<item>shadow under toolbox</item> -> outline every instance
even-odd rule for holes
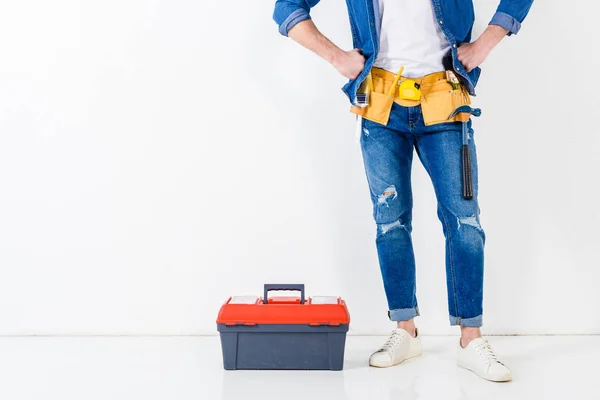
[[[243,369],[291,369],[314,370],[343,370],[345,342],[350,320],[345,302],[340,297],[314,297],[305,299],[304,285],[266,284],[263,298],[251,296],[232,297],[221,307],[217,321],[221,340],[224,368],[228,370]],[[268,297],[268,292],[273,290],[289,290],[300,291],[300,297]]]

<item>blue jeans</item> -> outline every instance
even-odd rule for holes
[[[451,325],[478,327],[482,324],[483,276],[485,234],[481,227],[479,217],[476,150],[471,127],[469,122],[469,144],[472,158],[474,197],[471,201],[462,198],[461,163],[461,123],[457,122],[428,126],[424,125],[420,106],[404,107],[394,103],[387,126],[363,119],[361,146],[377,228],[376,243],[381,271],[389,308],[389,318],[394,321],[410,320],[419,314],[416,295],[415,262],[411,234],[412,205],[411,168],[414,147],[433,184],[438,204],[438,217],[441,222],[446,242],[446,274],[449,312]]]

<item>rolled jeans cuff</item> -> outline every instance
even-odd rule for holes
[[[419,312],[418,307],[413,308],[400,309],[388,310],[388,316],[391,321],[407,321],[412,319],[420,315]]]
[[[459,325],[465,327],[481,327],[482,325],[482,315],[481,315],[471,318],[465,318],[450,316],[450,324],[453,326]]]

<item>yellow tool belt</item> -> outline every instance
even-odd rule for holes
[[[458,121],[463,122],[468,121],[470,116],[466,113],[461,113],[450,119],[447,118],[454,110],[463,105],[470,105],[471,101],[469,95],[462,84],[456,89],[448,82],[445,71],[427,75],[421,78],[410,78],[418,84],[421,96],[419,100],[409,100],[400,97],[399,84],[404,80],[409,78],[402,77],[398,80],[394,74],[380,68],[372,68],[371,72],[372,86],[369,93],[367,107],[351,106],[351,112],[366,119],[387,126],[391,109],[394,102],[404,107],[421,106],[424,123],[428,126],[448,122]]]

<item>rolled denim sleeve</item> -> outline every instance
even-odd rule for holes
[[[288,36],[288,32],[298,23],[305,20],[310,19],[310,9],[316,5],[320,0],[276,0],[273,16],[274,21],[278,24],[280,33],[285,36]]]
[[[499,7],[489,23],[491,25],[498,25],[509,31],[507,35],[517,34],[521,28],[521,24],[527,15],[534,0],[501,0]]]
[[[521,23],[512,16],[502,12],[496,12],[489,24],[492,25],[498,25],[509,31],[508,35],[517,34],[521,27]]]

